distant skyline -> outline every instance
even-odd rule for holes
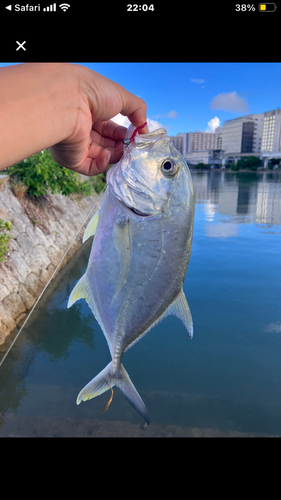
[[[88,67],[125,87],[129,91],[140,97],[146,101],[148,122],[151,128],[162,126],[167,129],[169,135],[175,135],[179,133],[200,131],[205,132],[214,132],[217,127],[222,126],[224,121],[248,114],[261,113],[281,107],[281,63],[87,63],[80,63]],[[120,117],[119,122],[126,125],[125,117]],[[11,63],[0,63],[0,67]]]

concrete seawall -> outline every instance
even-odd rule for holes
[[[10,333],[16,331],[22,323],[54,271],[94,204],[99,196],[95,194],[81,199],[68,197],[61,195],[50,195],[40,203],[33,204],[26,196],[17,200],[8,182],[0,187],[0,219],[11,222],[11,237],[5,263],[0,263],[0,345],[4,343]],[[83,230],[81,230],[78,237],[63,262],[62,266],[70,259],[80,246],[82,242]],[[100,205],[100,198],[91,216]]]

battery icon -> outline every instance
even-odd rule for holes
[[[259,4],[259,11],[264,12],[274,12],[277,8],[277,6],[273,3],[263,3]]]

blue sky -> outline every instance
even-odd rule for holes
[[[84,64],[124,86],[129,91],[141,97],[146,101],[148,118],[156,121],[168,129],[169,135],[175,135],[180,132],[205,131],[210,128],[207,124],[216,117],[221,125],[225,120],[251,113],[260,113],[281,107],[281,63],[103,63]],[[218,124],[215,119],[211,124]]]
[[[281,107],[281,63],[78,63],[85,65],[122,85],[128,90],[144,99],[147,104],[147,115],[150,120],[155,121],[167,128],[169,136],[184,132],[214,130],[214,125],[221,124],[226,120],[252,113],[261,113]]]

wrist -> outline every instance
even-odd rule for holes
[[[68,139],[72,134],[75,127],[77,112],[79,108],[79,76],[77,72],[76,65],[64,63],[54,63],[50,64],[40,64],[44,79],[45,72],[46,80],[47,101],[50,105],[50,118],[52,126],[50,131],[51,135],[50,146]]]

